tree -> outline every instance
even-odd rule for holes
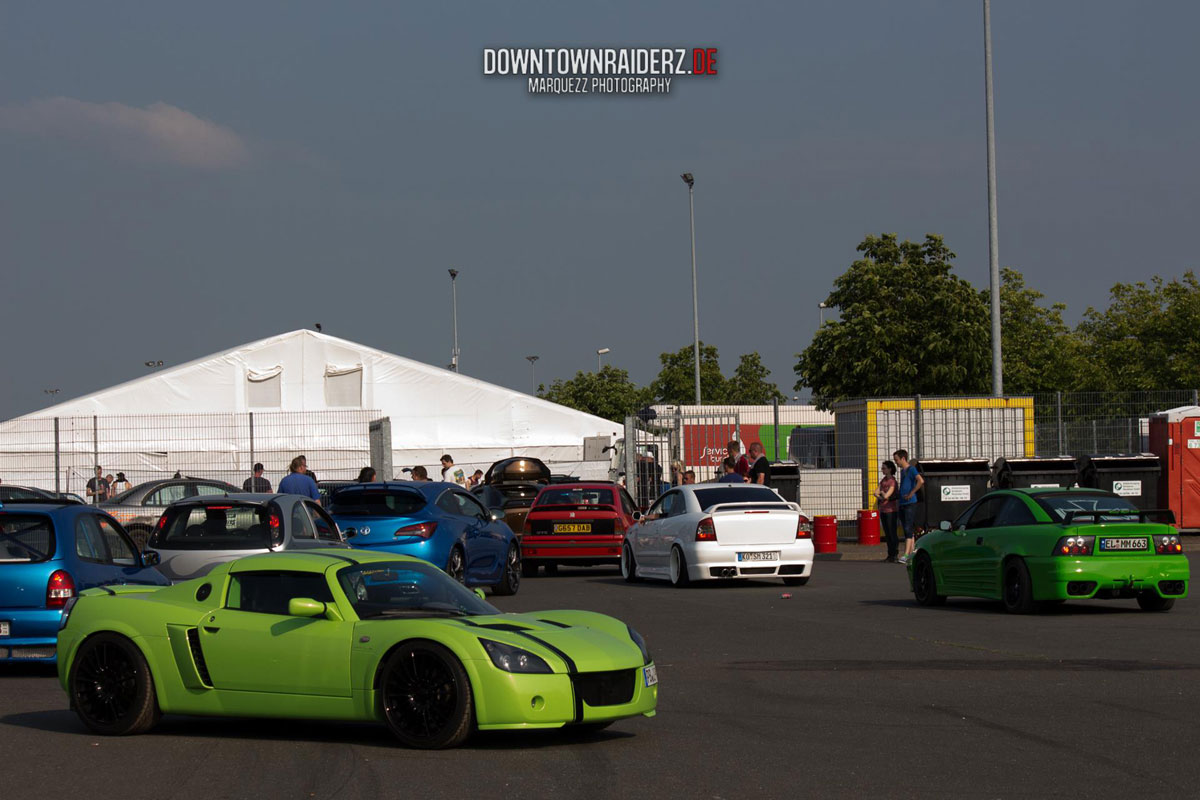
[[[678,405],[694,404],[695,398],[694,345],[688,345],[677,351],[660,354],[661,370],[649,387],[653,397],[662,403]],[[720,369],[717,347],[700,342],[701,362],[701,399],[704,404],[726,404],[727,382]]]
[[[757,405],[770,404],[776,400],[783,402],[786,398],[776,385],[767,379],[771,371],[763,365],[759,354],[755,352],[740,356],[739,363],[733,375],[726,383],[726,402],[735,405]]]
[[[924,242],[898,241],[896,234],[868,235],[856,250],[864,255],[838,278],[825,304],[838,310],[838,319],[823,324],[805,352],[798,354],[796,390],[809,387],[820,405],[851,397],[923,394],[981,394],[990,388],[990,334],[988,310],[974,286],[951,272],[954,255],[939,236],[927,233]]]
[[[1167,282],[1156,276],[1149,283],[1118,284],[1111,289],[1109,306],[1103,313],[1089,306],[1076,330],[1081,351],[1086,355],[1086,367],[1079,388],[1094,390],[1143,390],[1174,389],[1200,386],[1200,283],[1193,272],[1187,271],[1182,278]]]
[[[634,413],[652,402],[652,396],[647,389],[639,387],[630,380],[627,371],[606,364],[599,372],[578,372],[573,378],[566,380],[556,379],[548,389],[543,385],[539,387],[538,397],[616,422],[622,422],[626,416]]]
[[[1077,337],[1063,320],[1062,315],[1066,308],[1065,304],[1055,303],[1047,307],[1039,303],[1045,295],[1027,287],[1021,272],[1005,267],[1001,272],[1001,310],[1004,389],[1007,394],[1024,394],[1072,389],[1082,378],[1083,366]],[[986,307],[990,302],[990,290],[983,290],[982,300]]]

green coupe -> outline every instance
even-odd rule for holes
[[[473,730],[575,727],[595,731],[621,718],[654,715],[657,699],[657,672],[641,636],[623,622],[601,614],[574,610],[505,615],[437,568],[421,560],[396,555],[329,549],[254,555],[220,565],[204,576],[168,587],[114,586],[85,591],[67,608],[58,637],[59,679],[81,721],[96,734],[122,735],[147,731],[165,713],[384,722],[401,742],[412,747],[441,748],[461,744]]]
[[[1001,600],[1009,613],[1027,613],[1070,599],[1135,598],[1142,610],[1167,611],[1188,592],[1189,568],[1177,530],[1170,524],[1152,522],[1171,512],[1141,511],[1120,496],[1097,489],[1051,489],[996,490],[983,496],[952,523],[943,520],[940,529],[922,536],[908,565],[909,582],[918,604],[929,606],[943,604],[949,594]]]

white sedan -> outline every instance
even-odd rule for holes
[[[710,483],[675,487],[659,498],[625,536],[621,558],[621,572],[627,582],[645,578],[666,579],[678,587],[697,580],[779,576],[788,585],[806,585],[811,574],[814,555],[811,523],[796,504],[788,503],[766,486]]]

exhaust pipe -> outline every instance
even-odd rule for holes
[[[726,578],[731,578],[737,576],[737,568],[728,567],[723,569],[721,573],[721,577]]]

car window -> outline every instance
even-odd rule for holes
[[[294,598],[307,598],[322,602],[333,602],[333,598],[323,573],[276,571],[272,572],[246,572],[233,574],[226,605],[229,609],[287,616],[289,601]]]
[[[621,503],[625,514],[631,516],[635,510],[635,506],[632,499],[626,491],[623,488],[620,492]]]
[[[423,495],[414,490],[389,488],[370,488],[368,489],[345,489],[338,491],[333,495],[329,509],[331,513],[339,515],[378,516],[405,516],[413,514],[425,507],[426,501]]]
[[[332,518],[321,508],[315,504],[307,501],[303,504],[309,515],[317,536],[321,540],[341,542],[342,539]]]
[[[993,526],[1000,508],[1008,498],[1002,496],[985,498],[979,502],[971,514],[966,525],[967,529],[973,529],[988,528]]]
[[[138,566],[140,562],[135,548],[125,533],[117,528],[113,522],[103,517],[96,517],[106,547],[109,562],[121,566]]]
[[[667,497],[664,496],[655,501],[647,511],[647,517],[658,517],[662,516],[664,512],[663,510]]]
[[[1089,524],[1095,522],[1138,522],[1138,508],[1125,498],[1102,494],[1095,494],[1080,492],[1064,492],[1039,495],[1036,499],[1039,505],[1048,512],[1054,521],[1065,521],[1068,515],[1072,513],[1107,512],[1096,516],[1084,516],[1074,522]]]
[[[107,559],[103,537],[97,521],[98,517],[93,514],[81,514],[76,518],[75,531],[75,547],[77,556],[81,559],[93,563],[105,563]]]
[[[249,504],[214,504],[176,507],[167,511],[165,523],[151,534],[148,545],[151,549],[182,550],[230,550],[267,549],[271,544],[271,529],[278,526],[278,516],[268,507]]]
[[[228,492],[228,488],[224,486],[213,484],[194,484],[195,494],[199,496],[220,495]]]
[[[186,496],[186,485],[179,483],[175,484],[167,484],[150,493],[142,503],[145,506],[165,506],[182,499]]]
[[[671,492],[663,496],[662,516],[674,516],[684,512],[682,497],[679,492]]]
[[[490,520],[490,513],[487,508],[475,498],[470,495],[465,493],[455,492],[460,504],[464,516],[473,517],[483,520]]]
[[[1023,500],[1017,497],[1008,497],[995,518],[994,527],[1037,524],[1035,518]]]
[[[461,506],[454,492],[446,491],[437,499],[436,504],[438,508],[447,513],[458,515],[462,514]]]
[[[21,487],[9,486],[0,486],[0,500],[7,502],[17,502],[25,500],[33,500],[44,499],[49,496],[43,493]]]
[[[291,530],[293,539],[315,539],[316,537],[313,525],[304,507],[304,502],[298,502],[293,505],[291,516]]]
[[[786,507],[786,502],[769,487],[750,484],[734,485],[713,485],[709,488],[698,488],[693,491],[700,509],[708,509],[716,505],[728,503],[753,503],[765,505],[769,507]]]
[[[20,563],[47,561],[54,553],[54,540],[53,525],[49,516],[34,514],[6,513],[0,516],[0,563]]]

